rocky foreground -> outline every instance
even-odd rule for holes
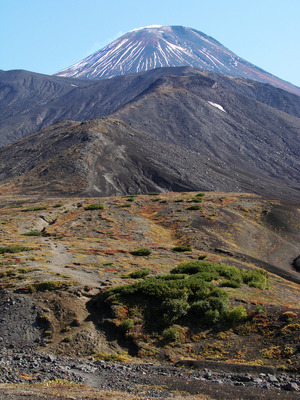
[[[246,366],[234,366],[230,372],[230,366],[226,367],[226,371],[218,369],[198,368],[188,368],[150,363],[109,363],[102,361],[97,361],[92,358],[86,361],[69,358],[64,358],[52,355],[36,353],[33,349],[26,348],[22,349],[10,347],[0,349],[0,383],[34,383],[55,380],[59,379],[82,383],[86,385],[105,390],[113,390],[124,391],[135,394],[142,392],[146,398],[165,398],[174,397],[174,391],[184,392],[188,394],[206,394],[216,399],[225,399],[236,393],[240,399],[262,399],[267,398],[294,399],[298,398],[300,391],[300,375],[283,373],[278,373],[270,368],[260,368],[248,367],[249,373]]]

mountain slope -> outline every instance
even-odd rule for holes
[[[299,183],[290,179],[270,176],[264,171],[268,165],[268,158],[261,167],[255,168],[249,157],[245,157],[245,162],[240,162],[242,155],[236,160],[238,149],[225,162],[222,151],[212,154],[210,150],[217,136],[213,134],[211,142],[202,141],[203,150],[195,147],[195,142],[200,147],[201,141],[193,138],[190,142],[181,137],[171,142],[168,137],[157,137],[136,129],[131,125],[111,117],[85,122],[65,122],[47,128],[0,149],[0,192],[7,193],[55,195],[79,195],[108,196],[154,192],[202,190],[212,190],[237,192],[246,191],[268,197],[299,200]],[[187,140],[192,135],[186,135]],[[215,108],[208,103],[208,107]]]
[[[125,75],[107,80],[92,81],[43,75],[25,71],[0,71],[0,108],[1,112],[0,131],[0,146],[16,141],[20,138],[63,120],[72,120],[83,121],[108,115],[136,98],[162,77],[167,75],[182,76],[205,76],[227,89],[243,95],[300,118],[300,97],[272,86],[239,78],[234,78],[210,72],[201,72],[189,67],[179,67],[177,68],[160,68],[132,75]]]
[[[300,88],[282,80],[246,61],[236,55],[214,39],[197,30],[180,26],[153,26],[134,30],[124,35],[108,45],[79,62],[56,73],[55,75],[69,77],[89,79],[104,79],[120,75],[140,72],[160,67],[168,67],[189,66],[227,75],[237,76],[270,84],[300,95]]]
[[[115,117],[129,123],[136,129],[147,133],[160,139],[198,153],[199,156],[205,156],[229,164],[246,171],[251,171],[258,176],[266,174],[271,177],[290,180],[299,184],[300,166],[298,155],[300,148],[299,136],[300,130],[300,119],[278,111],[268,106],[223,87],[209,78],[195,75],[179,77],[166,76],[155,82],[155,84],[131,103],[114,113]]]

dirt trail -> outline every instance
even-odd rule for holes
[[[73,261],[73,256],[68,251],[65,245],[48,238],[43,240],[46,244],[50,246],[53,256],[49,260],[48,268],[54,272],[62,274],[68,276],[75,281],[81,285],[85,285],[93,287],[98,287],[102,282],[98,273],[96,273],[93,271],[88,271],[81,269],[83,267],[69,266]]]

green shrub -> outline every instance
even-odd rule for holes
[[[108,289],[102,292],[100,301],[111,307],[112,311],[121,305],[128,307],[129,314],[138,307],[140,311],[138,324],[143,323],[147,330],[158,332],[179,321],[184,324],[190,316],[192,323],[211,326],[225,322],[232,325],[244,320],[247,316],[246,310],[241,306],[228,310],[229,293],[214,283],[222,278],[239,285],[242,281],[242,276],[245,271],[228,265],[202,261],[183,262],[172,270],[170,274],[151,277],[146,276],[143,280],[130,284]],[[246,276],[250,283],[254,280],[257,271],[253,274],[246,271]],[[143,277],[144,273],[143,270],[132,273],[139,277]]]
[[[192,248],[189,246],[175,246],[177,247],[173,247],[172,250],[174,252],[181,252],[192,251]]]
[[[42,232],[40,231],[29,231],[31,232],[26,232],[21,235],[28,236],[41,236],[42,234]]]
[[[52,207],[55,208],[59,208],[63,206],[63,204],[59,203],[57,204],[56,204]]]
[[[147,256],[151,254],[152,253],[150,249],[144,248],[139,248],[141,249],[134,250],[129,253],[136,256]]]
[[[202,202],[202,198],[200,197],[195,197],[187,201],[190,203],[201,203]]]
[[[160,193],[158,192],[148,192],[150,193],[146,193],[146,194],[151,196],[160,195]]]
[[[203,260],[208,256],[204,254],[205,255],[200,255],[198,256],[198,260]]]
[[[0,247],[0,254],[9,253],[17,253],[26,251],[30,251],[31,249],[25,246],[19,245],[9,245],[11,246]]]
[[[189,312],[191,315],[201,319],[202,318],[203,318],[206,312],[211,309],[211,305],[209,301],[207,300],[200,300],[191,304]]]
[[[162,334],[164,340],[169,343],[172,342],[177,342],[175,341],[179,340],[179,333],[178,329],[174,327],[170,327],[170,328],[165,329]]]
[[[241,270],[241,274],[243,282],[247,284],[249,287],[253,287],[261,289],[265,289],[267,285],[267,281],[268,275],[266,271],[258,270]]]
[[[206,325],[211,326],[215,325],[219,322],[220,318],[220,312],[216,309],[211,309],[207,311],[206,310],[203,321]]]
[[[155,279],[166,280],[181,280],[186,278],[189,276],[186,274],[174,274],[172,275],[160,275],[155,277]]]
[[[128,275],[128,277],[134,279],[143,278],[149,275],[151,271],[149,268],[147,268],[133,272]]]
[[[37,211],[46,210],[49,208],[45,206],[35,206],[37,207],[32,207],[22,210],[24,212]]]
[[[62,287],[63,285],[64,284],[60,281],[45,281],[43,282],[35,283],[31,285],[31,287],[33,290],[34,291],[53,291]]]
[[[161,307],[161,311],[163,314],[163,321],[168,325],[172,324],[173,321],[175,321],[188,313],[189,306],[188,302],[184,299],[180,299],[174,298],[172,299],[168,299],[162,302]]]
[[[127,208],[131,207],[131,204],[130,204],[124,203],[126,204],[120,204],[116,207],[121,208]]]
[[[188,209],[186,210],[200,210],[201,208],[202,207],[198,205],[194,205],[186,208]]]
[[[105,208],[103,204],[95,203],[88,205],[84,207],[84,210],[103,210]]]
[[[237,288],[241,287],[241,283],[237,281],[233,280],[225,280],[221,282],[220,281],[220,286],[223,287],[228,287]]]
[[[132,329],[134,325],[134,321],[132,319],[128,318],[128,319],[123,320],[120,326],[121,331],[126,332],[130,331],[130,329]]]
[[[227,310],[225,316],[227,320],[228,321],[233,324],[237,324],[242,322],[246,320],[247,316],[247,311],[242,305],[238,306],[229,310]]]

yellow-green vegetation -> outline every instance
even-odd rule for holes
[[[142,319],[135,322],[139,324],[145,324],[150,332],[161,331],[175,323],[188,324],[192,323],[199,326],[233,325],[243,322],[247,317],[246,309],[240,305],[233,308],[229,306],[229,297],[227,292],[219,287],[219,282],[229,281],[236,282],[240,285],[244,283],[248,285],[262,288],[266,287],[267,275],[264,271],[250,271],[240,269],[222,264],[202,261],[195,261],[181,264],[172,270],[170,274],[147,278],[136,283],[110,289],[103,292],[102,301],[110,305],[112,309],[125,305],[128,309],[128,315],[131,316],[133,308],[135,315],[137,307],[142,311],[138,314]],[[156,315],[160,315],[159,320]]]
[[[287,263],[295,244],[293,233],[297,227],[296,209],[286,221],[287,229],[270,225],[270,210],[286,206],[278,201],[263,200],[255,196],[246,194],[206,193],[156,193],[145,195],[87,199],[78,198],[36,199],[29,197],[4,201],[0,213],[0,237],[2,245],[0,252],[0,287],[27,294],[34,298],[45,299],[45,309],[50,309],[48,317],[52,325],[44,323],[43,330],[51,332],[51,350],[73,355],[79,350],[83,356],[90,356],[96,349],[88,345],[79,347],[78,335],[85,329],[98,329],[100,324],[101,332],[114,332],[124,348],[137,349],[134,355],[166,360],[176,360],[184,358],[239,362],[295,368],[300,337],[299,310],[299,287],[296,273]],[[83,293],[69,317],[62,316],[69,303],[74,305],[74,293]],[[97,303],[101,299],[98,310],[89,315],[84,302],[91,301]],[[273,353],[267,349],[279,347],[286,350],[280,353],[278,358],[269,358]],[[54,307],[59,298],[62,303],[57,316]],[[73,338],[69,344],[61,341],[71,333]],[[189,211],[188,206],[201,207],[201,211]],[[72,324],[76,317],[80,322],[79,326]],[[269,274],[258,268],[268,267]],[[124,204],[132,206],[126,210],[122,210]],[[20,202],[18,208],[9,206]],[[41,214],[40,207],[48,210]],[[99,291],[104,293],[94,298]]]
[[[132,255],[137,256],[147,256],[151,254],[153,252],[150,249],[146,248],[139,248],[141,249],[137,249],[130,252]]]
[[[36,206],[34,207],[30,207],[22,210],[23,212],[27,212],[38,211],[46,210],[49,208],[46,206]]]
[[[99,203],[92,203],[94,204],[90,204],[84,207],[84,210],[88,211],[89,210],[102,210],[104,209],[104,205]]]
[[[31,231],[23,233],[24,236],[40,236],[43,234],[41,233],[43,232],[39,231],[34,230],[36,231]]]
[[[175,252],[183,252],[190,251],[188,252],[192,251],[192,248],[190,246],[176,246],[172,248],[172,251]]]
[[[20,245],[12,245],[8,246],[0,247],[0,254],[9,253],[18,253],[28,251],[30,251],[30,248],[26,246]]]
[[[45,282],[40,282],[34,283],[28,286],[28,290],[32,292],[37,291],[53,291],[59,289],[63,287],[67,287],[68,285],[68,283],[59,281],[43,281]]]
[[[151,270],[149,268],[145,268],[145,269],[138,270],[129,274],[128,275],[129,278],[136,279],[143,278],[147,276],[151,273]]]

